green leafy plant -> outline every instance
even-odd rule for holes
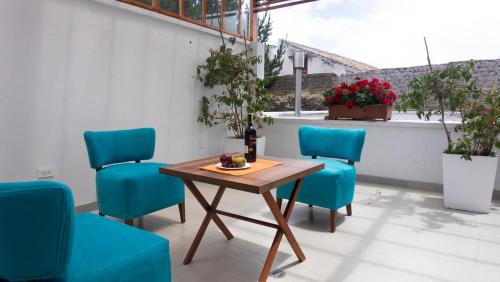
[[[276,53],[271,58],[269,45],[268,44],[269,39],[272,34],[272,22],[270,16],[266,12],[263,17],[258,19],[258,42],[265,44],[264,63],[264,70],[265,74],[264,76],[265,88],[269,88],[275,83],[276,77],[281,71],[283,67],[284,55],[286,51],[285,48],[284,40],[280,40]]]
[[[232,48],[235,44],[236,38],[229,38],[229,47],[224,41],[218,49],[212,49],[204,64],[198,66],[197,69],[196,79],[203,83],[204,87],[220,89],[220,94],[215,94],[208,97],[204,95],[200,101],[201,109],[197,121],[208,126],[212,126],[217,124],[221,121],[225,123],[228,129],[234,133],[235,137],[242,138],[244,135],[244,131],[247,122],[246,117],[246,113],[253,113],[253,118],[258,127],[261,127],[263,123],[270,125],[273,121],[271,117],[263,115],[263,111],[267,109],[271,102],[271,98],[264,88],[264,81],[256,77],[254,67],[261,62],[261,58],[257,56],[252,55],[251,49],[246,46],[242,51],[237,51]]]
[[[460,114],[463,124],[467,114],[467,106],[469,102],[480,97],[481,91],[473,77],[475,66],[474,60],[462,64],[451,63],[442,69],[432,70],[428,73],[412,81],[408,87],[408,91],[399,97],[400,101],[396,106],[399,111],[416,110],[417,116],[421,119],[429,120],[434,115],[438,116],[446,135],[448,145],[445,152],[452,153],[454,144],[450,132],[446,123],[446,112],[448,111],[452,114]]]
[[[458,154],[462,154],[466,160],[472,160],[471,156],[494,156],[494,148],[500,148],[500,140],[498,137],[500,133],[500,91],[494,87],[490,92],[482,95],[479,99],[471,101],[466,107],[464,122],[455,128],[456,131],[462,133],[462,137],[457,140],[452,148],[451,153]]]

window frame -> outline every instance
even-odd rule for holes
[[[242,0],[238,0],[238,23],[236,28],[239,33],[230,32],[226,31],[224,22],[225,10],[225,4],[226,0],[220,0],[221,4],[220,11],[221,15],[220,28],[209,24],[206,21],[207,0],[202,0],[202,11],[201,20],[199,21],[184,16],[184,0],[179,0],[179,14],[158,8],[158,0],[153,0],[151,5],[134,0],[116,0],[116,1],[128,4],[174,18],[211,29],[217,31],[222,30],[223,33],[236,37],[252,41],[256,41],[256,27],[254,26],[256,22],[256,14],[253,10],[254,1],[250,0],[250,13],[248,21],[250,22],[250,29],[249,34],[244,37],[241,26],[242,16],[241,10],[242,4]]]

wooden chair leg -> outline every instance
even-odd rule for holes
[[[179,203],[178,205],[180,214],[180,218],[182,223],[185,223],[185,203]]]
[[[352,216],[352,204],[348,204],[347,206],[346,204],[347,214],[348,216]]]
[[[129,219],[131,220],[125,220],[125,224],[130,225],[128,226],[133,226],[133,219]]]
[[[284,199],[280,198],[276,198],[276,202],[279,209],[281,210],[282,204],[282,200]]]
[[[337,211],[335,210],[330,210],[330,221],[331,233],[334,233],[336,229],[336,217]]]

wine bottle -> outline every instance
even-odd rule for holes
[[[255,162],[256,160],[256,152],[257,148],[256,139],[257,135],[256,134],[256,130],[253,125],[252,118],[252,114],[248,113],[248,124],[245,130],[244,139],[245,137],[245,158],[246,158],[248,162]]]

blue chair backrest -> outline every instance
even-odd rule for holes
[[[350,160],[359,162],[361,158],[361,154],[365,138],[366,129],[347,129],[325,128],[306,126],[299,127],[299,139],[301,154],[305,156],[314,156],[330,158],[336,158]]]
[[[90,164],[92,168],[97,169],[105,165],[133,161],[148,160],[153,158],[155,147],[155,130],[152,128],[142,128],[138,129],[123,130],[109,131],[85,131],[84,137],[87,148]]]
[[[74,216],[74,205],[71,191],[63,184],[46,181],[36,181],[32,182],[8,183],[0,183],[0,280],[5,279],[9,281],[20,281],[56,278],[64,275],[68,264],[73,244]]]

